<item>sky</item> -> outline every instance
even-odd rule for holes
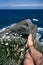
[[[43,0],[0,0],[0,9],[43,9]]]

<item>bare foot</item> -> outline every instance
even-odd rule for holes
[[[33,38],[31,33],[28,37],[28,39],[26,45],[27,48],[33,46]]]

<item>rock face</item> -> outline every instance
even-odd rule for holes
[[[0,37],[3,36],[3,35],[8,33],[9,34],[13,34],[14,35],[16,33],[20,35],[27,36],[28,36],[28,34],[32,33],[35,38],[37,30],[37,25],[34,25],[31,21],[30,19],[25,19],[27,20],[24,20],[20,22],[15,25],[8,27],[2,32],[0,32]]]
[[[15,32],[19,34],[21,34],[25,36],[31,33],[34,35],[34,38],[37,31],[37,25],[34,25],[31,21],[30,19],[25,19],[27,20],[24,20],[17,24],[14,28],[15,28]]]

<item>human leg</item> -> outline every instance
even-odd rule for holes
[[[28,51],[25,56],[25,57],[23,65],[34,65],[33,60]]]
[[[36,64],[40,64],[40,62],[37,62],[40,57],[42,57],[42,54],[36,49],[35,49],[33,45],[32,34],[30,34],[28,38],[28,40],[26,44],[26,47],[29,47],[30,51],[30,53],[33,59]]]

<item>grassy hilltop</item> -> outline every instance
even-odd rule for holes
[[[19,23],[17,23],[17,24],[10,27],[7,27],[4,31],[0,33],[0,65],[22,65],[22,64],[24,57],[25,53],[27,50],[26,51],[25,46],[27,39],[28,35],[31,33],[32,33],[34,38],[36,37],[37,30],[37,26],[32,23],[30,19],[25,19],[27,20],[22,21]],[[43,45],[39,45],[37,42],[34,46],[36,48],[41,52],[43,53]]]

